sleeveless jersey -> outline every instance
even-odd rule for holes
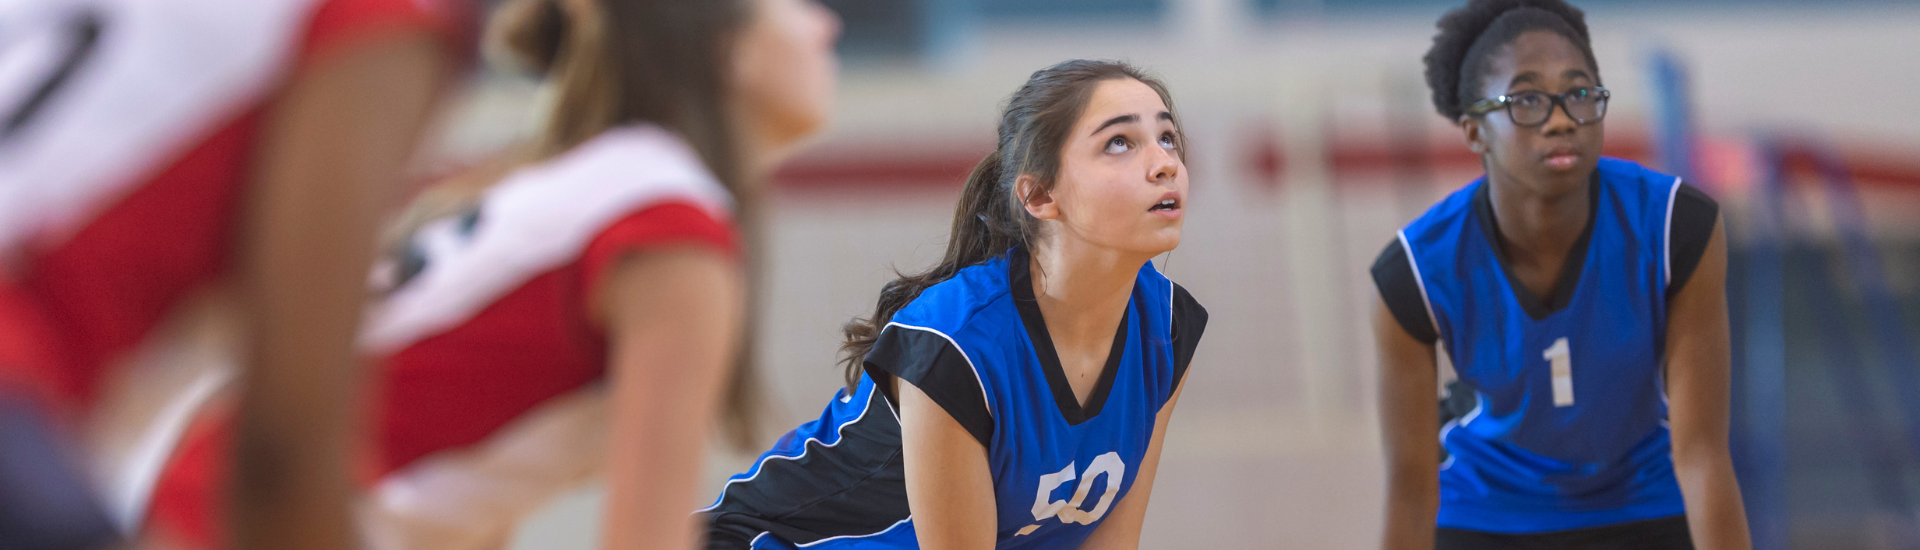
[[[1535,297],[1506,270],[1484,177],[1454,193],[1402,230],[1374,270],[1384,297],[1395,302],[1383,265],[1405,263],[1418,290],[1418,306],[1390,308],[1416,338],[1437,342],[1454,366],[1471,410],[1442,426],[1439,436],[1449,457],[1440,465],[1441,503],[1436,523],[1442,527],[1498,533],[1535,533],[1592,527],[1683,514],[1684,508],[1671,463],[1663,377],[1669,287],[1680,284],[1696,264],[1713,227],[1712,209],[1704,217],[1690,214],[1676,223],[1674,205],[1706,199],[1674,178],[1623,160],[1602,158],[1588,186],[1592,207],[1589,225],[1576,242],[1552,296]],[[1681,258],[1681,280],[1674,280],[1675,258]],[[1673,240],[1676,227],[1683,227],[1684,242]]]
[[[612,129],[551,160],[517,170],[489,189],[474,207],[421,226],[394,257],[376,266],[374,280],[383,298],[370,309],[361,338],[362,348],[376,358],[373,481],[358,513],[368,549],[462,549],[504,546],[524,516],[602,471],[607,417],[603,385],[608,351],[605,335],[589,315],[594,287],[625,254],[656,247],[693,244],[737,255],[731,197],[681,138],[656,126],[643,125]],[[227,428],[217,427],[193,437],[170,473],[179,483],[163,488],[203,509],[217,509],[218,474]],[[212,540],[214,521],[203,518],[192,527],[197,539]]]
[[[1084,541],[1131,488],[1154,431],[1157,414],[1176,389],[1205,326],[1206,312],[1187,292],[1146,264],[1141,269],[1105,366],[1084,409],[1072,393],[1033,296],[1027,253],[1018,248],[928,288],[892,318],[865,359],[867,373],[852,392],[841,391],[819,418],[782,437],[749,471],[733,477],[710,508],[709,548],[918,548],[904,482],[900,423],[887,389],[893,376],[915,385],[963,425],[986,449],[998,510],[998,549],[1072,548]]]

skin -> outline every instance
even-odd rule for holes
[[[1670,302],[1666,372],[1674,467],[1688,511],[1688,522],[1695,547],[1704,550],[1744,550],[1752,547],[1742,498],[1731,460],[1728,437],[1730,426],[1730,334],[1725,289],[1726,247],[1724,226],[1717,220],[1712,238],[1691,280]]]
[[[757,15],[738,39],[731,77],[735,85],[735,111],[745,123],[740,129],[751,169],[764,177],[791,154],[789,150],[824,127],[832,110],[837,81],[838,61],[833,49],[842,27],[837,15],[814,0],[756,0]]]
[[[1515,126],[1503,110],[1478,117],[1463,117],[1459,125],[1471,148],[1482,156],[1491,188],[1490,194],[1503,248],[1510,262],[1509,267],[1535,296],[1545,296],[1557,280],[1571,248],[1585,227],[1590,210],[1587,187],[1589,175],[1596,169],[1603,139],[1604,120],[1582,125],[1573,121],[1563,109],[1556,108],[1546,124],[1533,127]],[[1482,91],[1484,98],[1530,90],[1558,94],[1574,88],[1598,85],[1597,71],[1588,65],[1580,48],[1555,32],[1533,31],[1521,34],[1506,49],[1491,56]],[[1556,165],[1553,157],[1574,156],[1572,163]]]
[[[592,300],[609,340],[612,413],[608,461],[609,491],[602,548],[692,548],[700,540],[698,519],[686,513],[699,496],[698,482],[710,428],[718,418],[725,385],[741,345],[746,316],[747,285],[743,264],[719,251],[693,245],[646,250],[618,262]],[[817,132],[829,116],[836,68],[833,48],[840,26],[834,14],[811,0],[757,0],[752,17],[735,44],[733,99],[750,180],[759,180],[781,162],[797,142]]]
[[[1695,547],[1703,550],[1748,549],[1751,545],[1728,446],[1730,387],[1730,344],[1725,295],[1725,233],[1718,222],[1696,272],[1670,302],[1665,367],[1675,474],[1681,487]],[[1502,112],[1462,119],[1459,124],[1471,148],[1481,154],[1486,167],[1501,246],[1521,284],[1538,296],[1549,295],[1590,212],[1585,184],[1598,162],[1603,123],[1578,124],[1557,107],[1548,122],[1538,127],[1518,127]],[[1437,471],[1435,346],[1415,341],[1396,322],[1382,301],[1376,299],[1372,328],[1381,357],[1380,415],[1389,471],[1387,519],[1382,548],[1402,550],[1432,549],[1439,494]],[[1575,87],[1598,85],[1596,73],[1577,46],[1554,32],[1536,31],[1521,34],[1511,45],[1491,58],[1483,92],[1488,97],[1528,90],[1562,93]]]
[[[339,550],[357,546],[349,521],[349,436],[360,411],[356,390],[363,374],[353,348],[376,229],[400,187],[402,169],[419,136],[447,70],[446,55],[437,40],[423,32],[409,31],[373,37],[300,70],[266,113],[238,250],[238,292],[252,331],[245,380],[239,396],[235,475],[228,513],[235,548]]]
[[[1034,244],[1031,264],[1035,296],[1075,396],[1084,405],[1105,363],[1140,266],[1179,244],[1188,179],[1177,149],[1178,131],[1165,104],[1151,88],[1135,80],[1122,79],[1098,83],[1061,152],[1061,169],[1055,185],[1048,191],[1030,174],[1018,177],[1015,187],[1028,213],[1041,221],[1041,238]],[[907,491],[920,547],[931,550],[993,548],[998,527],[995,496],[985,448],[942,409],[911,384],[895,380],[900,403]],[[1154,434],[1131,491],[1107,513],[1086,544],[1085,548],[1136,549],[1167,426],[1179,392],[1175,396],[1157,415]],[[1178,209],[1149,211],[1163,197],[1177,200]]]

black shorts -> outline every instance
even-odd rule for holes
[[[70,446],[60,437],[48,416],[26,400],[5,392],[6,388],[0,388],[0,550],[68,550],[101,548],[113,543],[117,537],[114,527],[97,502],[89,485],[70,453]]]
[[[1435,550],[1693,550],[1688,524],[1684,515],[1582,529],[1533,534],[1499,534],[1438,527],[1435,539]]]

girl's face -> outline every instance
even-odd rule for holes
[[[1020,190],[1030,214],[1047,222],[1050,239],[1071,238],[1114,250],[1150,257],[1173,249],[1179,245],[1189,182],[1179,148],[1183,140],[1168,106],[1152,88],[1134,79],[1114,79],[1097,84],[1084,110],[1063,143],[1057,181],[1051,191],[1032,191],[1032,177],[1023,177]]]
[[[838,17],[815,0],[751,0],[753,13],[749,22],[742,30],[735,45],[731,79],[736,110],[747,137],[762,151],[779,150],[819,131],[829,117],[836,87],[837,62],[833,46],[841,31]]]
[[[1529,127],[1516,125],[1504,109],[1463,119],[1461,126],[1472,148],[1481,154],[1490,172],[1499,171],[1507,181],[1528,187],[1540,194],[1560,194],[1583,189],[1600,156],[1604,126],[1599,119],[1582,125],[1573,120],[1563,108],[1555,106],[1545,124]],[[1548,31],[1528,31],[1518,36],[1507,48],[1491,57],[1482,92],[1485,98],[1531,91],[1559,94],[1582,87],[1598,86],[1597,74],[1578,47],[1560,34]]]

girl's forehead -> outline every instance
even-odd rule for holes
[[[1097,84],[1090,96],[1077,126],[1089,127],[1100,125],[1116,116],[1136,115],[1147,121],[1156,120],[1159,113],[1169,110],[1157,92],[1143,82],[1129,78],[1103,81]]]
[[[1591,76],[1593,69],[1589,66],[1584,52],[1570,40],[1556,32],[1544,30],[1535,30],[1523,33],[1495,53],[1488,66],[1490,74],[1494,76],[1516,76],[1520,73],[1535,72],[1544,75],[1560,76],[1570,70],[1579,70]],[[1489,85],[1505,86],[1506,82],[1488,81]]]

